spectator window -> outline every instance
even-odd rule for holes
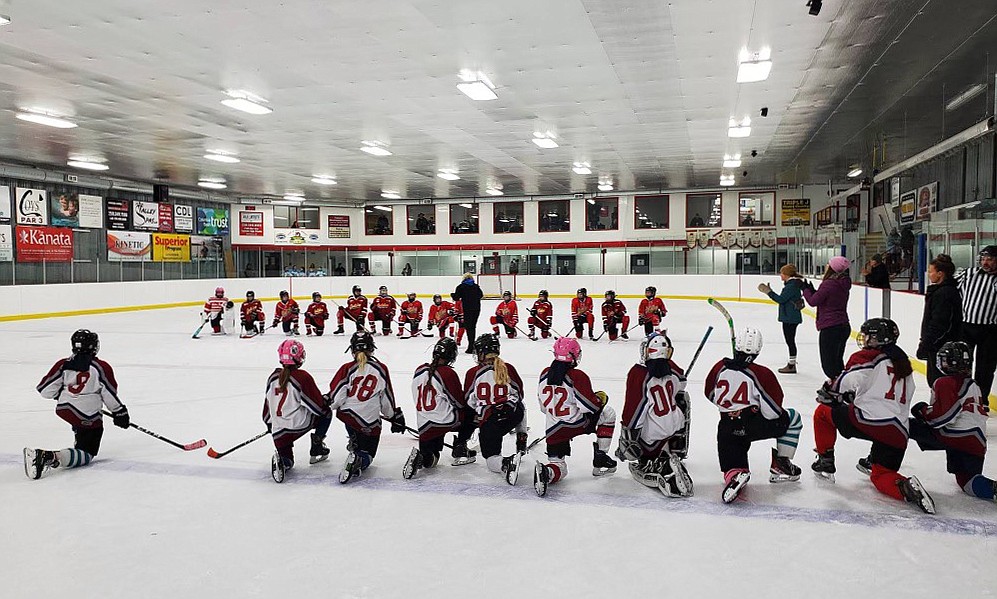
[[[450,234],[475,234],[479,233],[479,208],[478,204],[466,203],[450,205]]]
[[[286,229],[292,228],[319,229],[319,209],[316,207],[305,207],[276,205],[274,208],[274,227]]]
[[[634,202],[634,229],[667,229],[669,225],[669,195],[636,195]]]
[[[430,235],[436,233],[436,217],[435,206],[431,205],[416,205],[407,207],[407,227],[409,235]]]
[[[743,227],[758,226],[774,226],[775,192],[740,192],[739,201],[738,225]]]
[[[538,201],[538,212],[539,232],[565,232],[570,231],[570,204],[568,200]]]
[[[711,228],[722,227],[722,197],[720,193],[712,193],[708,194],[690,194],[686,195],[687,203],[686,209],[687,227],[694,228],[710,227]]]
[[[502,202],[494,204],[494,233],[523,233],[524,229],[523,224],[524,210],[524,206],[523,202]]]
[[[365,229],[367,235],[393,235],[393,207],[379,205],[377,206],[369,206],[365,208]]]
[[[619,211],[619,203],[618,198],[614,197],[610,198],[596,198],[588,198],[585,205],[586,209],[586,231],[613,230],[619,230],[619,225],[618,219]]]

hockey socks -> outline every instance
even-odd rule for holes
[[[87,465],[92,461],[93,457],[92,455],[82,450],[71,448],[55,451],[55,461],[52,465],[53,468],[74,468]]]
[[[976,475],[967,482],[962,488],[966,493],[982,499],[994,501],[997,497],[997,482],[982,475]]]

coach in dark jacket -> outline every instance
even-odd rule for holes
[[[887,289],[891,288],[889,272],[880,255],[878,254],[872,256],[868,266],[863,272],[865,279],[867,285],[872,288]]]
[[[472,274],[466,273],[461,282],[450,296],[454,301],[461,301],[463,310],[464,327],[468,341],[468,346],[465,353],[474,354],[474,344],[476,337],[476,324],[480,314],[483,292],[476,282]]]
[[[918,358],[927,361],[927,378],[929,385],[933,385],[934,381],[942,375],[938,369],[936,362],[937,352],[946,341],[959,341],[962,322],[962,308],[958,287],[953,277],[955,269],[951,256],[940,254],[929,263],[927,274],[932,284],[926,287],[924,309],[921,326],[920,339],[916,354]]]

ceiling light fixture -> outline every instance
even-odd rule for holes
[[[741,163],[741,154],[736,154],[732,156],[730,155],[725,155],[723,161],[722,166],[725,168],[735,168],[740,167]]]
[[[459,180],[460,178],[453,169],[440,169],[436,176],[445,180],[452,181]]]
[[[221,103],[230,108],[255,115],[262,115],[271,113],[274,110],[268,106],[268,102],[263,98],[250,92],[243,90],[228,90],[224,93],[230,97],[221,101]]]
[[[721,174],[720,179],[720,186],[733,186],[735,183],[735,178],[733,174]]]
[[[532,141],[539,147],[545,149],[550,149],[557,148],[558,144],[556,141],[556,136],[553,132],[547,131],[548,132],[535,131]]]
[[[402,198],[398,192],[387,190],[382,190],[381,197],[387,199],[397,200]],[[383,207],[374,206],[375,208],[382,209]]]
[[[474,208],[472,204],[464,203],[461,204],[458,206],[468,209]]]
[[[602,183],[598,185],[599,192],[600,191],[605,191],[603,192],[611,191],[614,189],[613,185],[610,183]]]
[[[11,19],[9,16],[5,15],[0,15],[0,26],[5,25],[11,23]]]
[[[587,203],[591,205],[595,205],[595,200],[591,198],[590,197],[587,201]]]
[[[226,189],[227,185],[223,181],[215,180],[200,180],[197,185],[203,188],[215,190],[219,190]]]
[[[756,53],[750,53],[746,48],[741,51],[736,82],[739,83],[747,83],[763,81],[767,79],[770,73],[773,62],[770,60],[771,52],[770,48],[764,48]]]
[[[311,179],[312,182],[317,184],[324,185],[336,185],[338,183],[334,177],[329,175],[314,175]]]
[[[585,162],[575,162],[572,169],[576,174],[583,175],[588,175],[592,173],[589,163]]]
[[[749,117],[745,117],[740,123],[732,117],[729,120],[728,136],[732,138],[740,138],[749,137],[751,130]]]
[[[361,150],[362,151],[375,156],[389,156],[393,154],[386,148],[387,144],[383,142],[374,140],[363,140]]]
[[[303,192],[297,191],[287,191],[283,196],[284,200],[292,202],[303,202],[305,198]]]
[[[29,108],[15,114],[15,118],[32,123],[44,125],[56,128],[66,129],[78,127],[77,124],[64,118],[60,115],[39,109]]]
[[[218,162],[230,164],[239,163],[240,159],[230,153],[219,150],[210,150],[210,148],[204,156],[204,158],[210,160]]]
[[[488,195],[495,196],[500,196],[505,195],[501,188],[489,187],[485,191]]]
[[[104,171],[109,170],[109,166],[102,161],[82,158],[71,158],[67,163],[68,166],[87,170],[98,171]]]
[[[380,211],[391,212],[391,207],[380,205],[375,205],[374,208]],[[393,195],[396,197],[386,199],[400,199],[398,194],[388,194],[382,193],[382,197],[386,197],[388,195]]]
[[[986,84],[979,83],[966,88],[963,92],[956,96],[947,103],[945,107],[946,111],[951,111],[956,109],[986,90]]]
[[[852,178],[857,177],[862,174],[863,170],[861,167],[855,166],[847,173],[847,177]]]
[[[486,75],[478,71],[464,69],[460,71],[459,76],[460,82],[457,83],[457,88],[463,93],[471,99],[477,101],[485,101],[497,99],[497,95],[494,91],[495,87]]]

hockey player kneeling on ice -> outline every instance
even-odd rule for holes
[[[668,337],[662,333],[654,333],[640,344],[640,362],[631,368],[627,378],[625,403],[622,415],[622,430],[616,455],[619,459],[630,462],[629,467],[635,479],[646,486],[658,490],[667,497],[687,497],[693,495],[693,483],[681,459],[687,445],[686,432],[686,411],[688,407],[688,396],[685,392],[686,379],[681,368],[672,361],[673,347]]]
[[[645,299],[641,300],[638,309],[638,323],[644,326],[645,336],[650,335],[656,328],[660,326],[662,319],[667,315],[667,310],[662,300],[656,297],[656,287],[652,286],[648,286],[645,290]]]
[[[243,336],[254,336],[258,334],[263,334],[265,330],[265,319],[264,310],[261,302],[256,299],[254,292],[250,290],[246,294],[246,299],[242,304],[240,309],[241,315],[241,323],[244,331]]]
[[[70,424],[75,436],[74,447],[60,450],[24,449],[25,474],[32,479],[39,479],[48,468],[72,468],[88,465],[98,453],[103,432],[102,406],[106,406],[113,416],[113,422],[116,426],[127,429],[130,424],[128,411],[117,397],[117,385],[111,365],[96,357],[99,349],[99,340],[97,334],[85,329],[79,329],[71,337],[72,356],[58,360],[37,386],[37,390],[44,398],[57,400],[56,415]]]
[[[626,309],[624,305],[620,300],[616,299],[615,291],[609,289],[605,294],[605,300],[601,308],[604,331],[608,332],[610,341],[615,340],[619,335],[624,339],[628,339],[627,331],[629,330],[630,317],[626,313]]]
[[[593,445],[593,475],[598,476],[615,473],[617,464],[608,454],[615,426],[616,414],[612,407],[605,405],[609,397],[603,392],[593,392],[589,376],[577,367],[581,359],[581,347],[576,339],[561,337],[553,344],[554,361],[540,373],[538,385],[538,398],[546,417],[546,441],[549,463],[536,462],[534,480],[535,490],[539,496],[544,496],[549,485],[556,483],[567,476],[567,466],[564,458],[571,453],[570,440],[577,436],[592,433],[596,433],[596,441]]]
[[[377,452],[381,431],[381,416],[391,422],[391,433],[405,433],[405,420],[401,409],[396,406],[388,367],[373,356],[376,346],[370,332],[358,331],[350,338],[350,348],[353,359],[340,367],[330,383],[330,407],[337,411],[337,417],[344,423],[349,439],[347,447],[349,453],[340,475],[340,482],[345,483],[358,476],[369,467]]]
[[[444,301],[439,293],[433,296],[433,304],[430,306],[427,330],[431,332],[434,326],[438,327],[440,338],[446,337],[449,331],[450,337],[454,337],[455,333],[453,329],[455,325],[455,317],[454,304],[448,301]],[[461,340],[457,340],[458,346]]]
[[[735,500],[750,478],[748,452],[753,441],[775,438],[777,447],[772,450],[769,481],[774,483],[799,480],[801,470],[790,461],[795,455],[803,422],[795,409],[783,407],[783,391],[774,373],[766,367],[754,362],[761,350],[763,343],[760,331],[750,327],[740,331],[736,336],[733,359],[721,359],[711,370],[706,379],[705,394],[721,411],[717,435],[719,460],[726,484],[721,495],[725,504]]]
[[[517,452],[526,450],[527,423],[523,403],[523,384],[516,368],[500,358],[500,347],[499,336],[492,334],[483,334],[475,340],[474,349],[478,364],[466,372],[464,382],[464,395],[468,406],[474,410],[478,419],[480,450],[489,470],[496,473],[505,473],[509,482],[510,468],[514,466],[516,454],[502,457],[502,445],[504,436],[515,429],[517,433]],[[465,445],[454,446],[454,458],[470,454]]]
[[[328,458],[329,450],[323,442],[331,423],[331,412],[324,397],[310,374],[301,368],[306,354],[303,344],[295,340],[285,340],[278,346],[278,356],[281,367],[274,370],[268,378],[263,412],[263,420],[272,436],[276,450],[271,463],[273,480],[278,483],[283,482],[287,471],[294,466],[293,443],[311,429],[310,463],[314,464]]]
[[[391,334],[391,324],[395,317],[395,312],[397,305],[395,298],[388,294],[388,288],[385,286],[380,286],[378,295],[371,301],[371,309],[369,315],[369,320],[372,332],[376,330],[376,324],[380,321],[382,334],[386,336]]]
[[[530,316],[528,320],[529,330],[529,338],[536,340],[535,328],[539,328],[541,333],[541,337],[547,340],[551,335],[551,330],[553,314],[553,307],[549,299],[549,295],[547,290],[541,290],[538,294],[538,298],[531,309],[529,310]]]
[[[913,371],[908,355],[896,345],[900,328],[890,319],[874,318],[863,323],[858,340],[862,349],[850,357],[843,371],[832,384],[818,390],[818,405],[814,414],[814,432],[817,457],[811,468],[818,477],[833,482],[835,473],[834,450],[838,431],[844,437],[873,441],[869,456],[872,483],[882,494],[914,504],[927,513],[935,513],[933,501],[916,477],[906,478],[899,473],[908,442],[908,407],[914,391]]]
[[[969,495],[993,501],[997,492],[997,482],[982,475],[987,445],[987,406],[979,387],[972,378],[972,350],[964,342],[947,342],[937,352],[937,366],[942,376],[935,380],[929,403],[919,402],[913,406],[909,423],[910,437],[915,440],[923,451],[945,450],[948,472],[954,475],[960,488]]]
[[[471,436],[476,426],[474,410],[468,407],[459,377],[452,367],[458,355],[458,346],[452,338],[446,337],[438,340],[434,347],[431,362],[416,368],[412,383],[412,394],[416,404],[419,447],[413,448],[402,470],[403,479],[411,479],[421,468],[434,468],[438,462],[443,449],[446,432],[457,431],[453,445],[454,466],[475,462],[475,452],[467,450],[467,441]]]
[[[571,308],[572,327],[574,328],[576,337],[580,339],[582,337],[584,325],[588,324],[588,335],[590,340],[594,340],[593,328],[594,324],[593,305],[593,301],[587,294],[587,288],[579,288],[576,293],[576,297],[572,299]]]
[[[404,332],[405,324],[409,324],[409,337],[417,336],[420,332],[423,315],[423,303],[419,301],[415,292],[411,292],[407,294],[407,299],[402,303],[398,320],[398,334],[401,338]]]
[[[365,328],[365,321],[367,314],[368,299],[363,294],[360,286],[354,285],[352,289],[352,294],[346,299],[346,307],[340,306],[337,312],[337,328],[334,334],[344,334],[344,317],[354,322],[357,331]]]
[[[275,313],[271,328],[276,327],[280,322],[283,332],[287,335],[299,335],[299,328],[298,326],[300,309],[298,303],[291,297],[287,291],[281,291],[279,295],[280,299],[275,308]]]
[[[225,295],[225,290],[221,287],[217,287],[214,296],[209,298],[204,305],[203,312],[203,321],[210,321],[213,334],[225,334],[226,332],[222,326],[222,320],[225,311],[233,308],[234,304]]]
[[[496,309],[495,313],[490,319],[494,334],[499,335],[499,325],[502,325],[508,338],[512,339],[516,337],[518,321],[518,307],[517,303],[512,297],[511,291],[504,291],[502,300]]]
[[[327,304],[322,301],[321,293],[315,292],[312,295],[312,302],[306,310],[305,314],[306,334],[310,336],[314,331],[315,336],[321,336],[324,334],[325,324],[330,315]]]

